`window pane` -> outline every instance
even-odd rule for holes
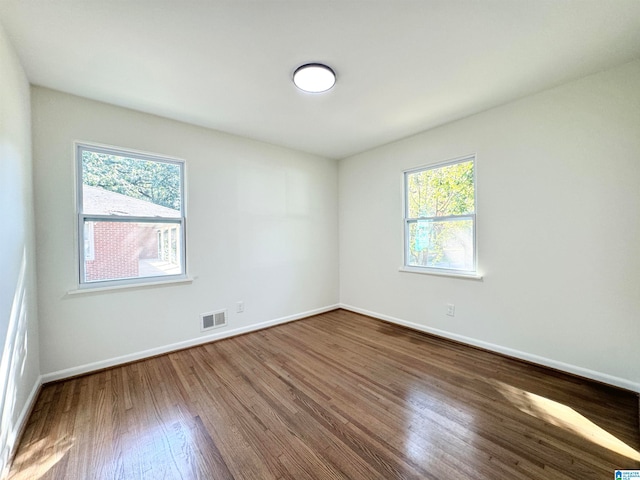
[[[409,218],[431,217],[457,215],[473,214],[475,210],[474,191],[474,161],[468,161],[407,174],[407,212]]]
[[[182,240],[180,223],[96,221],[85,221],[85,251],[93,254],[84,258],[84,282],[93,282],[111,280],[163,276],[168,275],[179,275],[184,273],[180,244]]]
[[[181,216],[181,169],[178,164],[127,157],[82,149],[82,181],[83,185],[82,212],[86,214],[107,215],[163,217],[177,218]]]
[[[474,262],[473,219],[457,219],[444,221],[425,221],[420,220],[409,223],[408,265],[427,267],[470,271],[474,270]]]

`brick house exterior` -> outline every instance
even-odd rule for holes
[[[172,246],[177,247],[178,237],[176,224],[97,221],[99,222],[87,222],[85,229],[85,281],[90,282],[94,281],[140,277],[140,261],[157,259],[175,263],[179,261],[177,252],[172,255]],[[92,214],[149,217],[163,217],[180,218],[180,212],[148,202],[99,188],[84,185],[83,190],[83,205],[85,213]]]

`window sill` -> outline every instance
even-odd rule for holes
[[[409,267],[405,266],[399,268],[399,272],[427,275],[447,277],[481,281],[484,277],[482,275],[474,274],[470,274],[460,273],[452,271],[437,271],[429,269],[416,267]]]
[[[178,278],[155,281],[151,281],[135,283],[130,283],[114,285],[98,286],[85,286],[74,289],[67,292],[67,295],[72,295],[87,294],[126,289],[146,288],[158,286],[163,286],[177,284],[192,283],[195,278],[189,277],[180,277]]]

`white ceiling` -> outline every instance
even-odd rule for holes
[[[234,0],[0,0],[0,18],[33,84],[333,158],[345,157],[550,87],[640,57],[640,0],[418,0],[414,1]],[[304,94],[295,88],[290,79],[295,68],[307,62],[326,62],[339,76],[334,90],[322,95]]]

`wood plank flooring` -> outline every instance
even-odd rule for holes
[[[10,473],[11,480],[40,479],[275,479],[613,479],[615,469],[640,469],[637,395],[433,337],[341,310],[43,387],[31,416]]]

